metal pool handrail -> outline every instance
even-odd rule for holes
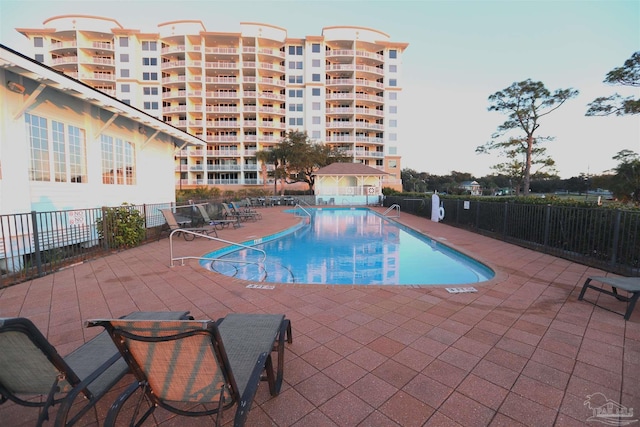
[[[388,217],[393,218],[399,218],[400,216],[400,207],[398,204],[394,204],[392,205],[384,211],[383,216],[387,216],[388,213],[395,210],[396,212],[397,210],[397,215],[391,216]]]
[[[295,207],[297,210],[298,208],[304,212],[308,215],[311,220],[312,216],[304,207],[303,207],[298,203]]]
[[[266,276],[266,270],[264,266],[266,259],[266,252],[261,249],[235,242],[230,241],[216,237],[205,235],[185,229],[177,229],[172,231],[169,237],[170,243],[170,255],[171,259],[170,263],[170,267],[174,267],[174,261],[180,260],[182,265],[184,265],[184,261],[189,259],[204,260],[209,260],[212,264],[214,261],[225,262],[230,262],[250,264],[254,264],[265,273],[260,281],[263,281]],[[262,253],[262,259],[257,261],[233,260],[223,260],[214,258],[190,256],[178,257],[173,257],[173,235],[176,233],[183,233],[192,234],[196,237],[201,237],[225,243],[243,248],[255,250]]]

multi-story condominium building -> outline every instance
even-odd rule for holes
[[[267,185],[267,165],[260,165],[255,153],[277,144],[290,130],[305,131],[311,140],[328,144],[351,156],[352,160],[387,172],[383,186],[401,189],[399,145],[401,141],[398,114],[401,98],[401,76],[402,54],[409,44],[392,42],[387,34],[373,29],[343,26],[325,27],[321,36],[288,37],[286,29],[262,23],[240,23],[238,32],[211,32],[199,21],[188,20],[160,23],[157,32],[149,33],[124,28],[114,19],[89,16],[67,15],[48,19],[40,29],[16,29],[30,40],[33,58],[150,114],[205,141],[206,148],[176,147],[176,186],[183,188],[206,185],[241,187]]]

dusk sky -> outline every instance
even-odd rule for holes
[[[640,1],[429,1],[302,1],[242,1],[186,0],[68,1],[0,0],[0,43],[18,51],[27,52],[27,39],[14,28],[41,28],[45,20],[58,15],[81,14],[113,18],[126,28],[156,33],[158,23],[177,20],[201,20],[208,31],[239,31],[239,22],[258,22],[286,28],[289,37],[298,38],[321,34],[324,27],[342,25],[367,27],[387,33],[392,41],[410,43],[403,57],[402,100],[400,118],[402,167],[438,175],[448,174],[452,170],[471,173],[478,177],[491,173],[490,166],[503,160],[496,154],[486,155],[475,154],[475,149],[488,141],[506,116],[488,110],[488,96],[517,82],[529,79],[543,82],[549,91],[574,87],[581,94],[542,120],[537,135],[556,137],[546,144],[547,151],[555,160],[560,177],[567,178],[583,173],[599,174],[617,165],[612,158],[619,150],[628,149],[640,153],[640,115],[624,117],[584,117],[588,103],[597,97],[617,93],[640,97],[640,89],[610,86],[602,82],[609,70],[622,65],[636,51],[640,51]]]

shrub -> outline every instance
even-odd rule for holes
[[[103,217],[96,220],[97,231],[100,238],[105,240],[108,247],[117,249],[134,247],[140,244],[145,238],[145,222],[141,213],[132,205],[123,202],[123,206],[112,208],[103,208]]]

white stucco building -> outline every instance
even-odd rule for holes
[[[0,214],[70,210],[120,205],[124,203],[139,204],[167,203],[175,201],[174,168],[175,152],[188,146],[203,146],[203,141],[148,114],[0,44],[0,150]]]

